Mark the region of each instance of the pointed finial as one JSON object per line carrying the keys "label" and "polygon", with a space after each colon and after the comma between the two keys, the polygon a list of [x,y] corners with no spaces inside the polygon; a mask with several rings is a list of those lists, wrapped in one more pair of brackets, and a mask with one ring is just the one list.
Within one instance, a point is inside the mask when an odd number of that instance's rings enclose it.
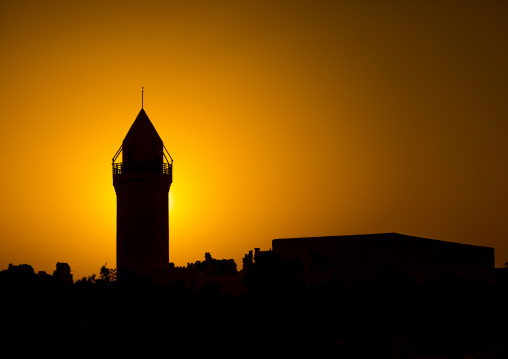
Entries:
{"label": "pointed finial", "polygon": [[144,87],[142,87],[142,110],[143,108],[143,97]]}

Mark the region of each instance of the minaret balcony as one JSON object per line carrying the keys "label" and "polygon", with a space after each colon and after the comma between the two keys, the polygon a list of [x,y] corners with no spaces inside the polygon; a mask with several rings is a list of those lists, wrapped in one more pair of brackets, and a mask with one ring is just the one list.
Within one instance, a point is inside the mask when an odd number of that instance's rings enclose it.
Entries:
{"label": "minaret balcony", "polygon": [[131,173],[157,173],[167,175],[172,175],[172,164],[168,163],[149,161],[133,161],[129,162],[123,162],[113,163],[113,175],[119,175]]}

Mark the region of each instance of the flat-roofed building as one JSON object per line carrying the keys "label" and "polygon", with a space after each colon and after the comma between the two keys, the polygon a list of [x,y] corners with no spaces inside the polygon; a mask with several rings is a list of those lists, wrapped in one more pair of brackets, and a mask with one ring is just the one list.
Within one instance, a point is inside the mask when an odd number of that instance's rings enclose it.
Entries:
{"label": "flat-roofed building", "polygon": [[463,244],[409,236],[396,233],[383,233],[376,234],[318,237],[273,239],[272,244],[273,252],[284,257],[298,258],[302,262],[308,283],[322,282],[327,283],[339,283],[345,281],[370,280],[375,279],[382,271],[387,269],[400,273],[410,274],[419,282],[451,275],[467,279],[474,279],[487,278],[494,269],[494,248]]}

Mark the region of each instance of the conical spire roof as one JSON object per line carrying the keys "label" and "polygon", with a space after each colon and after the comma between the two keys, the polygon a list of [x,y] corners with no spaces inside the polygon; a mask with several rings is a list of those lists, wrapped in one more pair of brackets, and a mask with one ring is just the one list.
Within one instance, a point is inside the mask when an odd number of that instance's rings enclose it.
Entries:
{"label": "conical spire roof", "polygon": [[143,108],[139,113],[123,141],[123,162],[138,161],[162,161],[163,155],[163,143],[155,128]]}

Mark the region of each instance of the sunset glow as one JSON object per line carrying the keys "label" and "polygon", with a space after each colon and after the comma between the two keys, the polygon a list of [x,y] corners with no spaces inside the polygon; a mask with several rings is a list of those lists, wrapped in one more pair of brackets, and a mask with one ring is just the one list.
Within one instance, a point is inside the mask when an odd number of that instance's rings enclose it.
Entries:
{"label": "sunset glow", "polygon": [[169,213],[171,213],[174,207],[174,197],[173,192],[170,191],[168,195],[168,205]]}
{"label": "sunset glow", "polygon": [[53,271],[56,262],[68,262],[77,278],[94,273],[105,263],[115,267],[116,201],[112,180],[111,160],[141,108],[141,89],[144,85],[144,109],[174,160],[174,175],[169,197],[169,259],[179,266],[202,259],[207,251],[217,258],[234,258],[240,269],[243,255],[254,248],[269,249],[273,238],[392,232],[495,248],[498,267],[508,260],[508,186],[508,140],[507,3],[422,2],[248,1],[177,1],[111,2],[27,1],[0,4],[2,51],[0,158],[1,165],[0,265],[29,263],[37,270]]}

